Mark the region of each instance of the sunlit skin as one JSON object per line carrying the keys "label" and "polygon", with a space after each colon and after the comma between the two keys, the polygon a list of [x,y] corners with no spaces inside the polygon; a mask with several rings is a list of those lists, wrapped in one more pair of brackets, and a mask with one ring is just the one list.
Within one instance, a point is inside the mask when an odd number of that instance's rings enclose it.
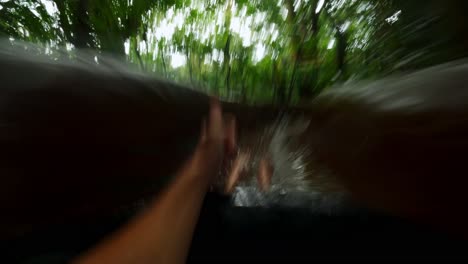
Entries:
{"label": "sunlit skin", "polygon": [[226,181],[225,192],[230,194],[233,190],[235,186],[239,181],[241,178],[242,173],[244,170],[250,157],[250,154],[241,152],[234,160]]}
{"label": "sunlit skin", "polygon": [[259,187],[261,191],[267,191],[270,189],[272,174],[273,176],[273,168],[271,163],[268,158],[263,157],[260,161],[259,165],[258,170],[257,178]]}
{"label": "sunlit skin", "polygon": [[135,218],[126,226],[77,259],[76,263],[167,263],[184,263],[187,255],[193,233],[204,197],[221,166],[224,158],[234,151],[232,143],[236,141],[231,137],[236,133],[227,130],[235,129],[233,121],[228,125],[224,122],[219,101],[213,100],[211,106],[208,122],[203,122],[201,136],[197,147],[192,156],[181,167],[174,180],[163,193],[158,196],[145,212]]}
{"label": "sunlit skin", "polygon": [[[235,187],[242,178],[243,174],[245,171],[249,162],[251,162],[251,157],[250,153],[246,152],[240,152],[233,162],[232,166],[227,177],[225,188],[225,193],[232,193]],[[260,160],[257,170],[257,180],[259,189],[264,192],[268,191],[270,189],[272,174],[273,176],[273,167],[269,159],[263,156]]]}

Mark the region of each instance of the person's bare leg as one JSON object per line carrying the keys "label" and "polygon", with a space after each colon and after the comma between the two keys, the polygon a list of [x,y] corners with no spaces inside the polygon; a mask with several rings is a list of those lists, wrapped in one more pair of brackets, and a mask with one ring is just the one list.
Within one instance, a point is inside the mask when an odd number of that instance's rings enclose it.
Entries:
{"label": "person's bare leg", "polygon": [[261,191],[267,191],[270,189],[272,174],[273,176],[273,168],[270,161],[266,158],[262,158],[260,161],[258,169],[258,173],[257,178],[259,187]]}
{"label": "person's bare leg", "polygon": [[225,187],[225,193],[231,193],[236,185],[240,179],[242,173],[245,168],[250,157],[250,154],[241,152],[236,158],[233,163],[229,173],[227,179]]}

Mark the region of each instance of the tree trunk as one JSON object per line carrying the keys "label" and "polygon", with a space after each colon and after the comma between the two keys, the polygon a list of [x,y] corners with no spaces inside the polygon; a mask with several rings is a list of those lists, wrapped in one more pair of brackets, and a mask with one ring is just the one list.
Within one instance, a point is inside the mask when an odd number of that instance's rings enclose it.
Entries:
{"label": "tree trunk", "polygon": [[203,56],[200,52],[198,55],[198,62],[197,60],[198,66],[199,75],[198,78],[198,87],[203,90],[204,89],[203,80],[203,73],[202,66]]}
{"label": "tree trunk", "polygon": [[59,24],[63,31],[65,36],[66,41],[70,43],[74,43],[74,38],[72,35],[72,31],[70,27],[70,22],[67,15],[67,9],[65,1],[61,0],[54,0],[55,5],[56,4],[58,12],[59,20]]}
{"label": "tree trunk", "polygon": [[229,32],[228,35],[229,33],[224,49],[224,63],[223,61],[224,66],[223,67],[226,74],[225,84],[227,93],[229,94],[230,92],[230,74],[231,70],[230,61],[230,43],[231,37]]}
{"label": "tree trunk", "polygon": [[138,48],[136,44],[134,47],[134,51],[139,62],[141,68],[143,71],[147,70],[145,68],[145,65],[142,59]]}
{"label": "tree trunk", "polygon": [[276,71],[277,65],[277,60],[273,60],[272,63],[272,67],[271,71],[272,77],[272,84],[273,94],[272,103],[277,102],[277,96],[278,90],[277,92],[278,87],[277,80],[278,80]]}
{"label": "tree trunk", "polygon": [[168,77],[167,74],[167,68],[166,64],[165,59],[164,47],[163,46],[160,50],[161,57],[163,69],[164,75],[164,77],[168,78],[166,77]]}
{"label": "tree trunk", "polygon": [[[307,72],[305,77],[301,79],[303,81],[298,85],[299,91],[299,97],[302,99],[309,99],[313,97],[316,92],[318,83],[319,74],[320,66],[318,58],[318,44],[317,35],[320,28],[318,23],[320,16],[324,9],[323,7],[317,14],[315,11],[317,7],[318,1],[314,1],[310,9],[311,11],[311,24],[307,27],[304,28],[310,28],[310,31],[303,33],[309,35],[312,43],[308,53],[309,54],[301,54],[301,55],[309,58],[313,63],[313,67],[312,65],[313,72]],[[302,48],[304,44],[302,41],[301,48]],[[301,59],[300,63],[303,64]],[[326,5],[324,2],[324,6]],[[301,67],[302,65],[298,66]]]}
{"label": "tree trunk", "polygon": [[224,28],[225,32],[227,32],[227,38],[223,52],[224,52],[224,56],[223,69],[226,75],[225,84],[227,93],[229,96],[231,92],[230,81],[231,68],[230,61],[230,45],[231,39],[230,28],[232,12],[231,10],[232,8],[232,0],[228,0],[228,2],[225,13],[225,17]]}
{"label": "tree trunk", "polygon": [[288,90],[287,98],[286,103],[290,104],[289,103],[291,102],[293,90],[295,85],[297,68],[299,67],[300,63],[300,58],[302,55],[302,48],[304,39],[302,39],[296,52],[294,62],[293,70]]}
{"label": "tree trunk", "polygon": [[219,94],[218,80],[219,76],[219,67],[216,63],[216,68],[215,81],[214,88],[215,92]]}
{"label": "tree trunk", "polygon": [[94,46],[93,40],[91,34],[92,30],[89,24],[89,17],[87,8],[88,8],[88,0],[79,0],[76,7],[76,11],[75,16],[76,20],[74,24],[72,24],[75,37],[74,42],[75,47],[80,48],[93,48]]}
{"label": "tree trunk", "polygon": [[245,73],[240,77],[242,77],[241,84],[241,102],[244,103],[246,102],[247,98],[246,87],[247,89],[246,82],[246,78]]}
{"label": "tree trunk", "polygon": [[189,73],[190,82],[193,88],[194,84],[193,75],[193,70],[191,58],[190,59],[191,54],[188,47],[186,45],[185,49],[186,61],[188,67]]}
{"label": "tree trunk", "polygon": [[345,33],[346,32],[341,32],[338,30],[336,34],[337,42],[337,64],[339,71],[340,69],[341,74],[340,74],[342,78],[346,78],[346,63],[345,61],[346,55],[347,39]]}

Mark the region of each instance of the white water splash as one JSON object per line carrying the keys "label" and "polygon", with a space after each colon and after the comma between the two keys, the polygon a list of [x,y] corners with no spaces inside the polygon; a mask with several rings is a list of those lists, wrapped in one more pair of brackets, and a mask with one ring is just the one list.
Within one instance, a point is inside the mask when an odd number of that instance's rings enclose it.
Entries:
{"label": "white water splash", "polygon": [[[310,124],[307,119],[301,118],[293,120],[287,116],[279,119],[263,130],[252,136],[258,138],[257,144],[250,144],[240,139],[239,145],[241,150],[251,154],[251,159],[248,166],[247,179],[239,184],[232,195],[232,201],[235,206],[246,207],[270,207],[274,206],[287,207],[301,207],[324,212],[334,212],[342,205],[346,196],[344,192],[327,192],[322,190],[322,183],[333,180],[323,171],[317,172],[310,170],[312,149],[308,146],[298,144],[297,140]],[[261,191],[257,183],[257,168],[260,161],[265,156],[269,157],[275,170],[272,176],[270,190],[265,192]]]}

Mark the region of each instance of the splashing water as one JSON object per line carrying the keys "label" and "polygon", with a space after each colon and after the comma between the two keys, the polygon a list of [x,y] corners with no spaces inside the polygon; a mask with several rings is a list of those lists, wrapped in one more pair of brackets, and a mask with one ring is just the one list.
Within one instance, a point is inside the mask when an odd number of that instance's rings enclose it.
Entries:
{"label": "splashing water", "polygon": [[[83,187],[75,192],[90,189],[89,185],[104,175],[113,175],[112,180],[102,179],[102,186],[122,186],[123,192],[118,188],[105,188],[108,193],[103,194],[101,188],[86,201],[70,193],[68,199],[78,204],[94,204],[104,195],[118,205],[141,197],[142,189],[148,188],[147,193],[154,193],[155,169],[161,169],[157,175],[170,176],[170,166],[179,167],[183,154],[190,152],[189,143],[197,139],[198,127],[208,104],[207,96],[184,87],[146,75],[114,59],[99,55],[99,65],[83,52],[76,51],[74,59],[64,55],[52,60],[33,45],[12,44],[7,40],[0,48],[0,62],[4,69],[1,76],[4,83],[0,105],[0,127],[5,145],[20,153],[19,148],[25,148],[21,155],[11,157],[7,147],[0,148],[9,160],[2,166],[9,174],[14,164],[24,170],[24,186],[28,186],[31,175],[48,183],[64,181],[58,165]],[[371,82],[347,83],[339,88],[331,87],[317,97],[308,110],[311,115],[280,114],[275,118],[278,108],[265,118],[259,109],[233,103],[225,103],[241,118],[270,122],[254,127],[244,126],[240,128],[239,151],[250,154],[245,170],[246,176],[234,190],[232,201],[235,206],[266,206],[305,207],[323,212],[334,212],[347,201],[347,192],[335,182],[335,177],[355,176],[352,182],[374,185],[374,175],[432,175],[456,175],[465,168],[462,154],[466,152],[467,110],[467,61],[463,60],[430,68],[410,74],[389,77]],[[75,144],[76,139],[118,146],[129,159],[141,153],[135,146],[151,153],[166,153],[157,159],[143,160],[145,167],[114,163],[112,154],[98,145]],[[273,167],[269,191],[262,191],[257,186],[258,167],[262,159],[268,159]],[[94,157],[103,155],[87,156],[101,151],[109,156],[109,163],[98,164],[106,173],[93,175],[87,168],[95,164]],[[38,134],[48,136],[39,142],[48,148],[36,149],[26,144],[19,144],[23,139],[36,143]],[[33,168],[24,168],[24,154],[36,151],[42,155],[30,155],[27,161],[41,164],[40,170]],[[46,204],[55,201],[55,196],[44,197],[40,204]],[[56,152],[49,152],[53,158],[42,153],[51,146],[57,147]],[[29,191],[22,194],[34,197],[41,195]],[[89,115],[83,115],[83,106],[89,107]],[[79,155],[75,149],[85,150],[86,155]],[[28,72],[28,78],[18,78],[23,72]],[[59,112],[49,106],[55,104],[61,108]],[[67,170],[70,165],[83,170]],[[125,202],[120,202],[123,193],[127,196]],[[69,151],[71,156],[63,155],[62,151]],[[56,128],[67,133],[60,135]],[[104,210],[107,205],[95,207]],[[66,115],[73,115],[79,122]],[[326,170],[328,165],[333,174]],[[16,126],[10,125],[16,119]],[[56,141],[64,135],[63,141]],[[115,142],[123,142],[121,147]],[[323,159],[315,161],[318,156]]]}
{"label": "splashing water", "polygon": [[[232,202],[235,206],[246,207],[254,207],[258,206],[265,207],[277,206],[284,207],[302,207],[323,212],[332,212],[340,208],[347,196],[344,190],[337,191],[333,190],[336,185],[335,179],[324,170],[314,170],[314,163],[312,157],[312,149],[306,145],[302,145],[297,141],[309,125],[309,120],[303,117],[295,118],[285,115],[275,121],[265,128],[252,132],[246,136],[240,138],[239,147],[241,152],[246,152],[251,155],[246,169],[247,173],[246,179],[241,182],[235,189],[232,195]],[[271,177],[271,185],[268,191],[263,191],[258,186],[257,180],[259,163],[263,157],[268,157],[273,168],[273,173]]]}

